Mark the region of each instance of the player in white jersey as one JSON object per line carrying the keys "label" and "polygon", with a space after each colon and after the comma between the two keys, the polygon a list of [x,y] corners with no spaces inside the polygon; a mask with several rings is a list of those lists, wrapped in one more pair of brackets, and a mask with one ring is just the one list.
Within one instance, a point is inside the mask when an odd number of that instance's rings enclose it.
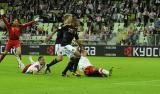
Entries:
{"label": "player in white jersey", "polygon": [[19,56],[16,55],[17,61],[19,62],[21,70],[22,70],[22,73],[26,73],[35,74],[39,73],[41,70],[45,68],[45,60],[43,56],[39,56],[38,59],[39,60],[35,62],[34,60],[33,62],[32,56],[29,56],[29,61],[30,59],[31,64],[28,64],[26,67],[24,64],[20,59]]}
{"label": "player in white jersey", "polygon": [[94,76],[99,77],[106,77],[111,76],[112,72],[112,67],[109,71],[102,68],[97,68],[91,64],[88,58],[87,57],[87,51],[83,50],[81,52],[81,57],[79,62],[78,65],[80,71],[85,72],[83,73],[87,76],[91,76],[96,77]]}

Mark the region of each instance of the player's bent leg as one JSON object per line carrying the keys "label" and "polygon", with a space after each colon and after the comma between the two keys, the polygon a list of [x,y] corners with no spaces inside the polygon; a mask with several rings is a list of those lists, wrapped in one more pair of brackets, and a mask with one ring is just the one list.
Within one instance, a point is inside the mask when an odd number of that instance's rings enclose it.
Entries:
{"label": "player's bent leg", "polygon": [[81,76],[77,71],[77,69],[80,58],[76,58],[74,62],[73,69],[73,75],[76,76]]}
{"label": "player's bent leg", "polygon": [[[20,46],[16,48],[16,52],[17,58],[18,56],[21,61],[21,47]],[[21,64],[18,60],[18,68],[21,68]]]}
{"label": "player's bent leg", "polygon": [[74,63],[74,58],[73,57],[69,59],[71,60],[68,62],[68,64],[62,73],[62,76],[67,76],[67,71],[71,68],[73,67]]}
{"label": "player's bent leg", "polygon": [[2,53],[2,55],[0,57],[0,64],[10,50],[13,46],[11,41],[8,41],[6,45],[6,47],[4,53]]}
{"label": "player's bent leg", "polygon": [[109,76],[110,72],[109,71],[102,68],[98,68],[100,69],[98,70],[101,75],[107,77]]}
{"label": "player's bent leg", "polygon": [[63,60],[63,56],[61,55],[51,61],[50,63],[46,65],[45,73],[50,72],[51,73],[50,67],[54,65]]}
{"label": "player's bent leg", "polygon": [[74,55],[77,57],[74,59],[73,71],[73,75],[77,76],[81,76],[79,75],[81,74],[77,73],[77,69],[78,65],[81,55],[79,51],[75,51]]}
{"label": "player's bent leg", "polygon": [[75,51],[74,54],[78,59],[79,57],[80,59],[81,55],[79,51]]}
{"label": "player's bent leg", "polygon": [[21,60],[21,47],[20,46],[16,48],[16,53],[19,57]]}
{"label": "player's bent leg", "polygon": [[72,61],[72,63],[71,67],[73,67],[73,75],[75,76],[79,76],[77,77],[81,76],[77,71],[78,64],[80,59],[79,57],[74,57]]}
{"label": "player's bent leg", "polygon": [[25,66],[23,62],[21,60],[19,56],[16,56],[16,58],[20,66],[18,67],[22,70],[24,70]]}
{"label": "player's bent leg", "polygon": [[61,62],[63,59],[63,55],[61,55],[57,57],[57,62]]}
{"label": "player's bent leg", "polygon": [[[62,75],[65,74],[66,74],[66,72],[70,69],[68,68],[73,67],[73,75],[78,76],[79,76],[81,75],[77,73],[77,69],[79,60],[81,55],[80,56],[80,52],[76,51],[78,50],[76,49],[72,46],[70,45],[66,45],[68,46],[65,46],[64,50],[66,51],[64,51],[67,56],[71,59],[72,58],[72,60],[70,60],[70,61],[63,72],[62,71]],[[74,57],[74,58],[73,59],[73,57]]]}
{"label": "player's bent leg", "polygon": [[101,75],[103,77],[108,77],[112,75],[113,67],[109,70],[109,71],[105,69],[101,68],[99,68],[97,69],[100,76]]}
{"label": "player's bent leg", "polygon": [[58,57],[54,59],[48,64],[46,65],[49,67],[54,65],[63,60],[63,56],[58,56]]}
{"label": "player's bent leg", "polygon": [[4,59],[8,52],[8,50],[5,50],[4,53],[3,52],[1,56],[0,54],[0,63],[1,63],[3,59]]}

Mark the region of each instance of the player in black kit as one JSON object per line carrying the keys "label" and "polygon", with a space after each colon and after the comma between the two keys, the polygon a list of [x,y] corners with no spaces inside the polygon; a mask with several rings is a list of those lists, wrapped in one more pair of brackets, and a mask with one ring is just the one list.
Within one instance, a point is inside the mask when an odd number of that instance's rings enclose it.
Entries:
{"label": "player in black kit", "polygon": [[[77,30],[76,30],[78,25],[78,21],[77,19],[72,17],[73,16],[69,16],[67,20],[68,20],[67,24],[64,25],[60,30],[61,34],[60,35],[62,36],[57,36],[57,38],[60,37],[61,41],[58,43],[60,43],[59,46],[58,51],[57,49],[58,58],[54,59],[51,63],[47,64],[46,72],[49,71],[50,73],[50,67],[63,60],[63,55],[65,54],[70,58],[74,56],[76,56],[75,61],[78,62],[80,58],[80,54],[75,48],[71,46],[71,43],[74,38],[76,39],[77,44],[79,44]],[[73,74],[77,76],[80,75],[76,73],[77,67],[76,67],[78,64],[74,67],[73,72]]]}
{"label": "player in black kit", "polygon": [[64,17],[64,21],[63,25],[59,26],[57,30],[56,28],[55,32],[54,30],[51,35],[47,37],[49,38],[46,39],[46,42],[50,40],[57,31],[57,37],[55,43],[55,53],[57,54],[57,58],[53,59],[54,60],[50,62],[52,63],[47,64],[46,70],[45,73],[47,73],[47,71],[51,72],[50,68],[49,67],[63,60],[63,53],[61,48],[61,44],[63,35],[63,32],[67,30],[66,29],[65,25],[67,25],[68,24],[70,19],[72,19],[72,15],[70,14],[66,14]]}
{"label": "player in black kit", "polygon": [[77,31],[77,27],[78,27],[80,23],[79,22],[75,17],[72,22],[72,24],[70,28],[71,29],[65,32],[64,33],[62,42],[62,46],[64,46],[66,50],[65,51],[67,52],[65,52],[68,56],[69,54],[70,60],[67,66],[62,73],[62,76],[66,76],[67,71],[71,68],[73,67],[73,75],[78,76],[80,76],[80,74],[76,72],[77,70],[78,63],[80,58],[80,53],[76,48],[71,46],[72,41],[75,37],[75,42],[79,45],[77,46],[81,46],[81,44],[80,44],[78,35]]}

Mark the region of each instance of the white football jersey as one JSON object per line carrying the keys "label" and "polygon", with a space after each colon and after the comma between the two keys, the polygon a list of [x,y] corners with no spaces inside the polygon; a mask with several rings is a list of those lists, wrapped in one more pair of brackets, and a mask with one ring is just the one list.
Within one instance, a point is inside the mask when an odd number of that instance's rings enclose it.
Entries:
{"label": "white football jersey", "polygon": [[32,63],[30,67],[27,69],[26,73],[32,73],[33,71],[37,71],[38,72],[42,67],[39,62],[34,62],[36,63]]}
{"label": "white football jersey", "polygon": [[33,61],[32,56],[30,56],[29,59],[31,63],[31,64],[27,70],[26,73],[32,73],[33,71],[37,71],[38,72],[43,68],[45,67],[43,65],[42,67],[38,61],[37,62]]}
{"label": "white football jersey", "polygon": [[84,57],[82,55],[79,61],[78,66],[80,71],[84,71],[88,66],[92,66],[92,65],[87,57]]}

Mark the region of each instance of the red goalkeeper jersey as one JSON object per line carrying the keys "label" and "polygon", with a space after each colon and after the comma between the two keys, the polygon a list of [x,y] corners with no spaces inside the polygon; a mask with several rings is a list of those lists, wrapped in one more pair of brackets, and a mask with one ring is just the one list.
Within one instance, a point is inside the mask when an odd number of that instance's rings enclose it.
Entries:
{"label": "red goalkeeper jersey", "polygon": [[6,26],[9,33],[9,40],[19,40],[20,34],[22,30],[23,29],[27,27],[27,26],[31,26],[34,22],[35,21],[31,21],[22,25],[14,26],[10,24],[6,16],[3,15],[2,18]]}

